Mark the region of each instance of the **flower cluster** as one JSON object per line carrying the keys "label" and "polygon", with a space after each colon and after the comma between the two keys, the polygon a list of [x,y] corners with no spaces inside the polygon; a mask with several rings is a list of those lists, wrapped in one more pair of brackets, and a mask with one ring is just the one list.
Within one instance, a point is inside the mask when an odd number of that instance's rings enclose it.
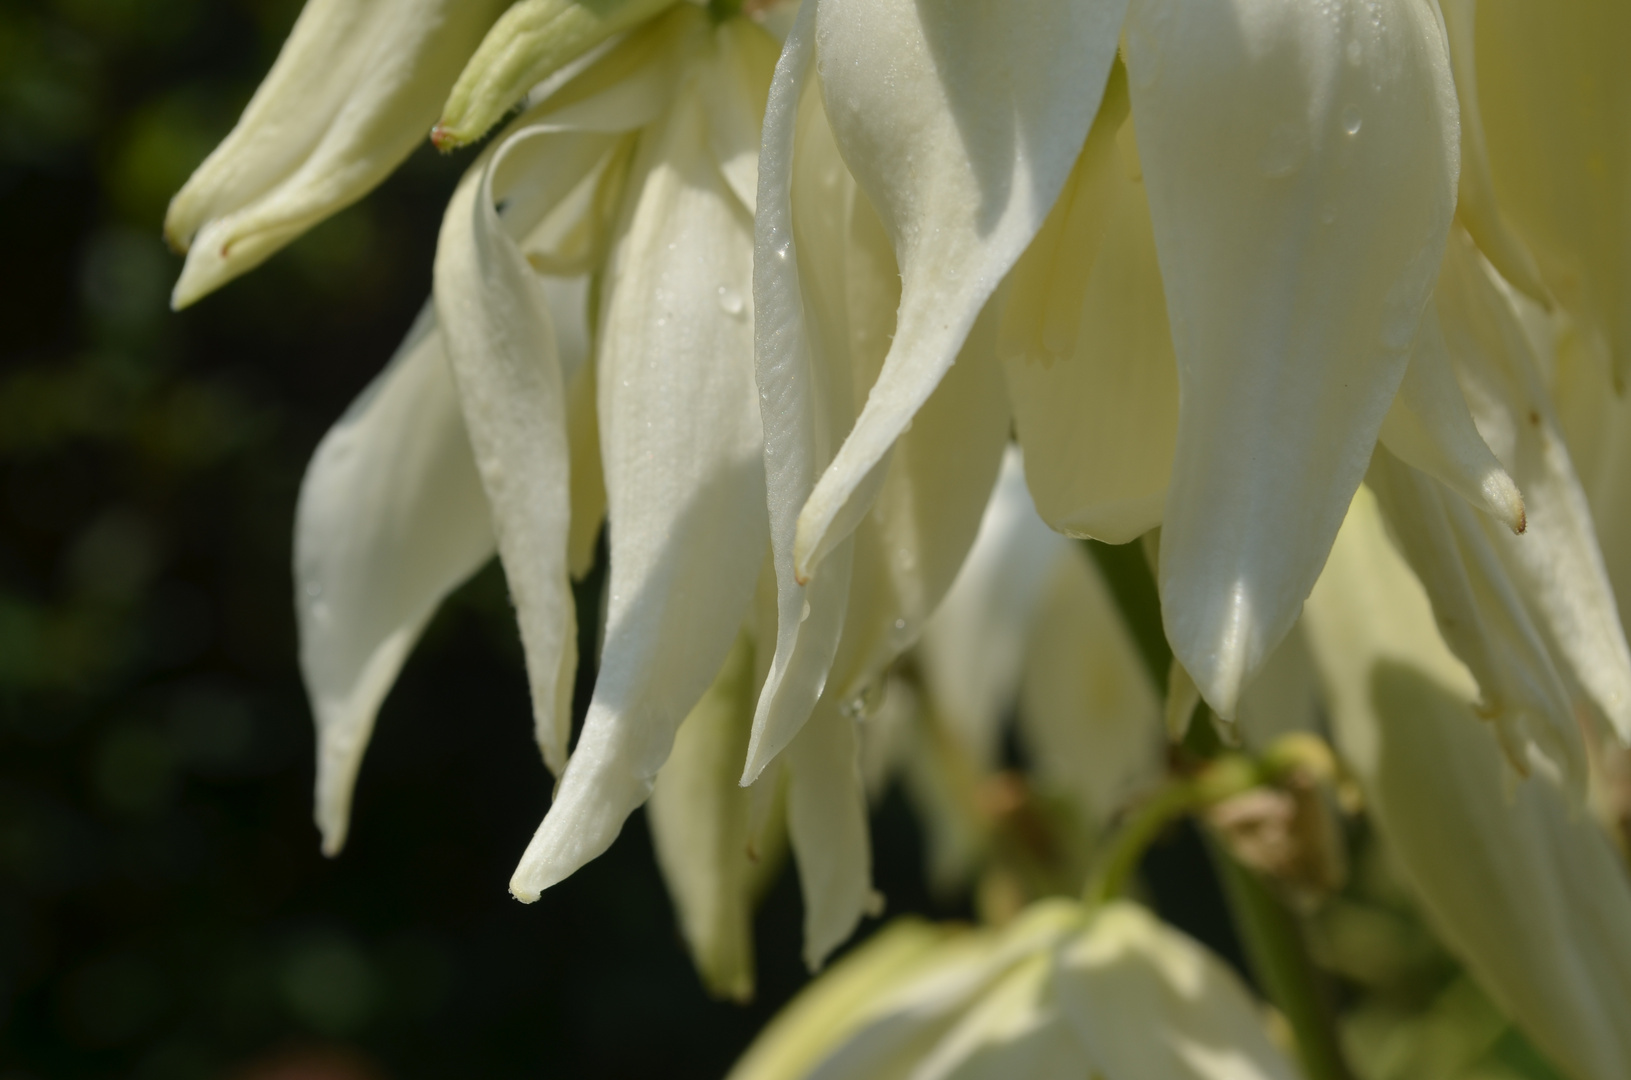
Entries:
{"label": "flower cluster", "polygon": [[[1037,1075],[1280,1077],[1294,1074],[1239,985],[1201,948],[1116,896],[1153,832],[1177,815],[1200,815],[1247,893],[1265,883],[1316,929],[1357,904],[1358,831],[1395,866],[1412,909],[1486,998],[1573,1080],[1631,1076],[1631,885],[1602,825],[1626,819],[1624,744],[1631,739],[1631,660],[1613,587],[1630,596],[1631,192],[1631,11],[1608,0],[1482,0],[813,0],[767,5],[615,0],[312,0],[238,126],[174,199],[165,231],[188,255],[174,302],[190,304],[370,189],[427,135],[448,153],[486,138],[445,212],[430,302],[396,357],[316,450],[295,521],[301,655],[319,733],[317,819],[330,854],[343,845],[357,770],[380,704],[439,601],[497,551],[516,606],[539,745],[558,790],[510,885],[529,901],[603,852],[648,799],[658,855],[701,975],[717,994],[752,993],[751,908],[784,845],[799,867],[813,969],[880,903],[871,886],[867,801],[898,776],[925,817],[937,883],[976,886],[991,929],[960,933],[898,923],[817,982],[738,1067],[745,1077]],[[1104,553],[1138,539],[1132,567],[1150,566],[1164,642],[1136,638],[1130,593],[1104,574]],[[579,619],[599,619],[598,679],[575,740],[570,707]],[[1346,1068],[1293,997],[1276,997],[1310,1077]],[[605,527],[604,610],[577,612],[571,583],[589,571]],[[1381,995],[1375,970],[1328,941],[1323,961]],[[1030,769],[1005,768],[1002,727],[1013,715]]]}

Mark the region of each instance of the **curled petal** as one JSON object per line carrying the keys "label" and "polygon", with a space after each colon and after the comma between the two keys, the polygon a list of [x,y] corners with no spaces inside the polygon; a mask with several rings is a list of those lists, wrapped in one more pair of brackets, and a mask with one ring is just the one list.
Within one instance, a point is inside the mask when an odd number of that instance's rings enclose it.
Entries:
{"label": "curled petal", "polygon": [[548,888],[606,849],[632,811],[647,799],[679,725],[720,669],[748,609],[767,538],[761,428],[752,369],[751,224],[708,151],[703,97],[693,82],[684,87],[665,119],[646,133],[631,183],[638,195],[614,245],[600,327],[599,376],[602,453],[609,506],[610,584],[599,676],[582,732],[554,803],[524,856],[515,878],[527,895]]}
{"label": "curled petal", "polygon": [[302,667],[319,734],[316,816],[326,854],[336,854],[345,843],[354,780],[379,707],[426,622],[442,599],[492,555],[495,544],[489,510],[471,454],[458,397],[433,311],[426,309],[391,363],[319,444],[302,485],[295,526],[295,570]]}
{"label": "curled petal", "polygon": [[989,8],[898,0],[820,0],[816,24],[825,106],[845,160],[882,218],[894,245],[902,277],[901,304],[891,351],[855,427],[811,494],[799,520],[794,565],[803,579],[858,521],[872,492],[866,481],[955,359],[983,306],[1037,231],[1066,181],[1102,96],[1116,47],[1126,0],[1093,0],[1063,5],[1040,0]]}
{"label": "curled petal", "polygon": [[800,105],[813,57],[816,4],[802,5],[778,61],[767,102],[756,202],[754,270],[755,361],[764,431],[764,462],[778,612],[774,652],[756,713],[742,782],[750,784],[795,736],[821,696],[835,654],[847,604],[853,544],[842,545],[817,579],[803,582],[795,571],[793,552],[798,513],[850,419],[848,360],[830,327],[822,342],[814,342],[802,279],[808,265],[833,257],[832,245],[841,244],[845,219],[839,189],[845,174],[817,98]]}
{"label": "curled petal", "polygon": [[312,0],[304,9],[272,69],[233,130],[173,198],[164,224],[167,239],[189,255],[171,299],[181,309],[260,263],[315,224],[365,195],[397,166],[423,138],[457,72],[504,4],[497,0]]}
{"label": "curled petal", "polygon": [[[547,291],[501,223],[493,201],[492,174],[503,153],[468,171],[448,208],[440,236],[435,269],[436,304],[478,468],[493,513],[499,549],[520,624],[537,730],[548,762],[557,773],[565,766],[571,684],[576,665],[575,612],[567,578],[567,545],[570,517],[566,394]],[[525,131],[514,140],[537,137]]]}

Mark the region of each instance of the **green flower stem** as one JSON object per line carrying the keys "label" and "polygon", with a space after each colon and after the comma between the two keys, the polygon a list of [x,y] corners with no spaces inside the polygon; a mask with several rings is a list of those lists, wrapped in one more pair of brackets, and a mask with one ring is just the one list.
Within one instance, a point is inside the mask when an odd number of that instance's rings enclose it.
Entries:
{"label": "green flower stem", "polygon": [[1255,875],[1240,864],[1212,837],[1207,835],[1207,845],[1225,893],[1235,926],[1248,955],[1248,960],[1264,992],[1285,1017],[1293,1031],[1303,1069],[1308,1080],[1355,1080],[1343,1055],[1326,986],[1311,961],[1299,922]]}
{"label": "green flower stem", "polygon": [[1277,774],[1274,770],[1241,754],[1226,754],[1212,761],[1194,777],[1174,782],[1138,807],[1121,827],[1095,872],[1090,877],[1084,893],[1084,901],[1091,906],[1109,901],[1123,892],[1151,842],[1169,826],[1184,817],[1262,784],[1272,782]]}

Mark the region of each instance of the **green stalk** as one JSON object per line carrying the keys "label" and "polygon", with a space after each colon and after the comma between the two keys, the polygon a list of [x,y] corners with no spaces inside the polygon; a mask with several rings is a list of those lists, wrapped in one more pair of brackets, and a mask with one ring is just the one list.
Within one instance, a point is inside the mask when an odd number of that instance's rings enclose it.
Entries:
{"label": "green stalk", "polygon": [[1209,835],[1207,845],[1227,899],[1233,921],[1246,952],[1250,964],[1269,1000],[1282,1012],[1292,1029],[1307,1080],[1355,1080],[1343,1054],[1325,984],[1310,959],[1299,922],[1251,871],[1242,866]]}

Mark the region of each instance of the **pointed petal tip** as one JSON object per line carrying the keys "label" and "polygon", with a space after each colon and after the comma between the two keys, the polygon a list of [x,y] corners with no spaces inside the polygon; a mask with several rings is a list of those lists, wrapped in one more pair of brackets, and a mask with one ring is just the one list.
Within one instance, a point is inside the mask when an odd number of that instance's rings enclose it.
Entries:
{"label": "pointed petal tip", "polygon": [[443,123],[439,123],[432,128],[429,137],[430,141],[437,150],[445,154],[467,145],[472,140]]}
{"label": "pointed petal tip", "polygon": [[1519,536],[1527,530],[1527,522],[1525,502],[1520,490],[1507,472],[1501,470],[1487,475],[1483,484],[1485,505],[1491,514]]}

